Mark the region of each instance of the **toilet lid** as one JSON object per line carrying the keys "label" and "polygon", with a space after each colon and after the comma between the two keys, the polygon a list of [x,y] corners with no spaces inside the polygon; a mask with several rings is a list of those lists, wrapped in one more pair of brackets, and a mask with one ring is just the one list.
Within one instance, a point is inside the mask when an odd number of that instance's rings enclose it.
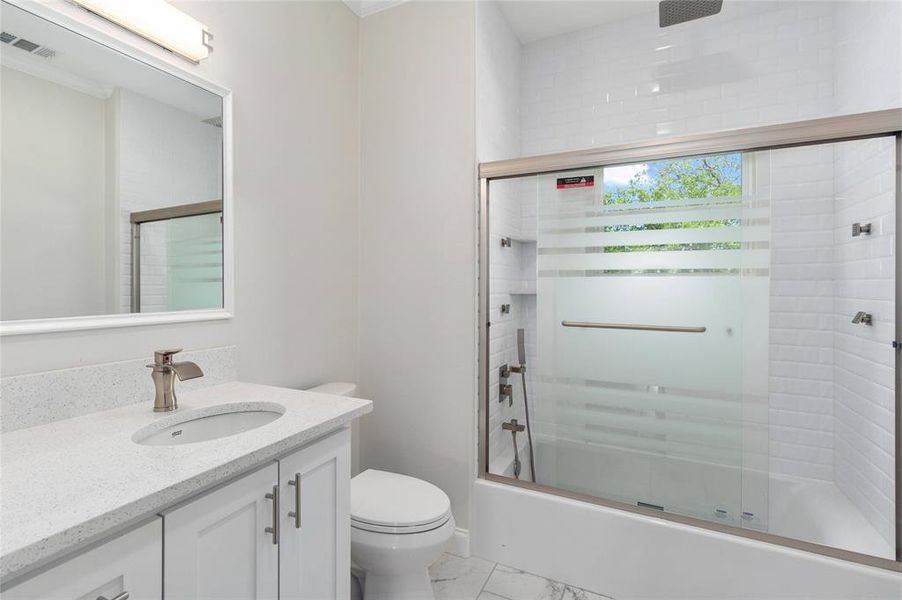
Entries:
{"label": "toilet lid", "polygon": [[353,521],[366,524],[391,527],[416,527],[446,520],[450,514],[450,501],[447,495],[439,488],[425,481],[416,478],[394,473],[370,469],[354,477],[351,481],[351,517]]}

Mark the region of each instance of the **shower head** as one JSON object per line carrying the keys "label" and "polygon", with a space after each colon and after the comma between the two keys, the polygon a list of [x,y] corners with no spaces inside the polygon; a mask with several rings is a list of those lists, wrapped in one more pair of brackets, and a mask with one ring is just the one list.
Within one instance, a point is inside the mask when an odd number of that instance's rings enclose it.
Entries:
{"label": "shower head", "polygon": [[518,358],[521,367],[525,367],[526,363],[525,340],[525,331],[522,327],[517,330],[517,336]]}
{"label": "shower head", "polygon": [[722,8],[723,0],[663,0],[659,2],[659,26],[662,28],[718,14]]}

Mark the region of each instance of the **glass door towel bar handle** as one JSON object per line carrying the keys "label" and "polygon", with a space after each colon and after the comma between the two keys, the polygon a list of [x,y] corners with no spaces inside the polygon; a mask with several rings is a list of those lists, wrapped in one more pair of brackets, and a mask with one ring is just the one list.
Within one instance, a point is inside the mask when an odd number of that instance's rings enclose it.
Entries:
{"label": "glass door towel bar handle", "polygon": [[564,320],[560,323],[564,327],[601,329],[635,330],[646,331],[654,331],[684,333],[702,333],[706,332],[706,326],[700,326],[695,327],[689,326],[677,326],[617,323],[589,322]]}

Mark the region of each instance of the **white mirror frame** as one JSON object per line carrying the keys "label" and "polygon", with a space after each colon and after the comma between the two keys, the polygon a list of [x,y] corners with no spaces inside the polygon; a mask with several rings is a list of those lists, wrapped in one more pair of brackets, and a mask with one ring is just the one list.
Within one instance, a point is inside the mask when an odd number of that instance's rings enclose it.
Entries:
{"label": "white mirror frame", "polygon": [[232,161],[232,94],[229,89],[201,77],[194,72],[163,59],[147,49],[152,44],[82,9],[61,0],[54,2],[38,2],[27,0],[2,0],[38,17],[49,21],[160,70],[191,83],[222,98],[223,180],[223,308],[152,313],[130,313],[6,321],[0,321],[0,336],[5,336],[166,324],[229,319],[233,317],[234,297],[234,257]]}

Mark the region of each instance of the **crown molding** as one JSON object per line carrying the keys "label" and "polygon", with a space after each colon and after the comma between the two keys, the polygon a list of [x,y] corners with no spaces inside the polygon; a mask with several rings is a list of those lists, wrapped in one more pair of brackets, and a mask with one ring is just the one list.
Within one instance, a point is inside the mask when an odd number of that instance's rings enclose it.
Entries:
{"label": "crown molding", "polygon": [[345,4],[359,17],[364,18],[371,15],[395,7],[410,0],[344,0]]}

